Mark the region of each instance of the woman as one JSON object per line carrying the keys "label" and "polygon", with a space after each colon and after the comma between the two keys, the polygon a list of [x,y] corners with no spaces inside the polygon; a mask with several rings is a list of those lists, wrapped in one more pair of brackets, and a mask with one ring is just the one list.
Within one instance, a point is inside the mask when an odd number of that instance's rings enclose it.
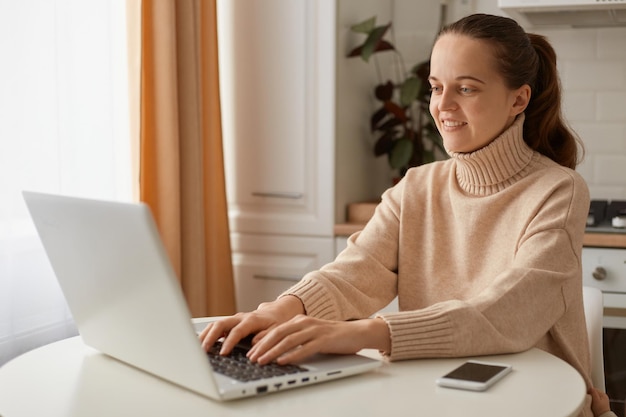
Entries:
{"label": "woman", "polygon": [[[317,352],[350,354],[364,348],[377,348],[390,360],[431,357],[469,356],[516,352],[537,347],[565,359],[589,381],[589,355],[583,308],[580,254],[589,205],[587,185],[574,170],[579,152],[577,140],[564,124],[560,111],[560,92],[555,53],[544,37],[526,33],[515,21],[503,17],[479,14],[466,17],[442,30],[432,48],[430,81],[432,89],[430,109],[451,158],[409,170],[401,183],[385,192],[372,220],[362,230],[349,238],[348,247],[331,263],[305,277],[275,301],[261,304],[256,311],[236,315],[209,325],[200,336],[206,349],[224,335],[224,355],[245,335],[256,333],[249,358],[262,364],[275,360],[281,363],[293,362]],[[371,316],[389,303],[397,294],[400,312]],[[583,416],[592,414],[587,400]]]}

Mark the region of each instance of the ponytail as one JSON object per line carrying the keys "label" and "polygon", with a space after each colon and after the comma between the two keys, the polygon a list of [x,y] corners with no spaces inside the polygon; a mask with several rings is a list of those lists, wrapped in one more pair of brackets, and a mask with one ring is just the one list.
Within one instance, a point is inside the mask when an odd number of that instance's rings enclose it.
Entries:
{"label": "ponytail", "polygon": [[583,149],[582,144],[578,138],[567,126],[561,113],[561,87],[556,65],[556,53],[546,39],[542,36],[534,34],[527,35],[538,57],[537,71],[534,83],[531,87],[531,99],[525,111],[526,119],[524,126],[524,139],[530,147],[564,166],[574,169],[579,162],[578,151]]}

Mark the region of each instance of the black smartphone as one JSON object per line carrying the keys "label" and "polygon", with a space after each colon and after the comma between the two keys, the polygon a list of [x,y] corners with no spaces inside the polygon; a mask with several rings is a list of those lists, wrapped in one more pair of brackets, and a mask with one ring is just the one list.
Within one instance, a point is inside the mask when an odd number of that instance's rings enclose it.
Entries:
{"label": "black smartphone", "polygon": [[438,385],[445,387],[470,390],[475,391],[483,391],[487,389],[507,374],[511,372],[512,366],[506,364],[477,361],[468,361],[440,378],[436,381]]}

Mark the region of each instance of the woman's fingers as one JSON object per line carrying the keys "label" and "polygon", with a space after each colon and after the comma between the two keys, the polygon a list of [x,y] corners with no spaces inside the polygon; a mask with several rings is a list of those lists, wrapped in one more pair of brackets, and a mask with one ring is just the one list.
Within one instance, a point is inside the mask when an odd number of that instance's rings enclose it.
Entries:
{"label": "woman's fingers", "polygon": [[[308,327],[303,323],[290,323],[289,325],[276,327],[275,331],[270,332],[254,346],[249,356],[250,360],[262,364],[266,364],[276,360],[280,363],[287,363],[289,360],[294,361],[316,353],[314,349],[317,328],[313,325]],[[297,350],[298,354],[293,353]]]}
{"label": "woman's fingers", "polygon": [[199,337],[203,347],[206,351],[219,339],[224,337],[224,339],[220,353],[224,355],[228,354],[240,340],[249,335],[254,333],[253,344],[262,339],[267,332],[272,329],[278,324],[286,321],[300,313],[304,313],[304,307],[300,299],[294,296],[284,296],[272,302],[262,303],[255,311],[243,313],[239,313],[210,323],[200,332]]}
{"label": "woman's fingers", "polygon": [[228,317],[209,323],[199,335],[202,345],[205,351],[209,349],[216,341],[223,337],[227,336],[231,336],[231,340],[231,342],[227,345],[230,346],[229,351],[239,340],[248,334],[243,334],[240,338],[233,343],[232,340],[242,333],[242,329],[237,330],[233,336],[231,334],[245,318],[245,314],[236,314],[236,315]]}
{"label": "woman's fingers", "polygon": [[266,327],[265,321],[260,319],[258,316],[251,313],[246,313],[238,323],[232,327],[230,329],[226,334],[220,352],[221,355],[226,355],[230,353],[237,343],[247,336],[253,334]]}
{"label": "woman's fingers", "polygon": [[220,354],[225,355],[229,354],[238,342],[250,334],[257,334],[253,340],[253,343],[260,339],[265,332],[275,326],[273,318],[257,311],[248,313],[240,313],[208,324],[206,328],[199,335],[203,347],[206,352],[218,339],[224,338],[220,352]]}
{"label": "woman's fingers", "polygon": [[298,316],[293,319],[273,329],[254,346],[249,353],[250,361],[266,364],[275,360],[280,363],[287,363],[296,362],[316,353],[336,353],[341,354],[354,353],[361,349],[364,342],[358,336],[358,322],[343,322],[322,320],[303,316]]}

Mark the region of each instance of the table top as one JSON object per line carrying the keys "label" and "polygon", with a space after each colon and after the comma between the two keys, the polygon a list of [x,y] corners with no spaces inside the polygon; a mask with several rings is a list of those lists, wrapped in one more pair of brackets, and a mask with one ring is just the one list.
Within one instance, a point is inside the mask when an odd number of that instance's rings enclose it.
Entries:
{"label": "table top", "polygon": [[[560,416],[576,416],[583,405],[586,389],[583,379],[575,369],[565,362],[539,349],[534,349],[517,354],[482,357],[478,359],[511,364],[514,370],[486,392],[472,392],[440,387],[435,384],[436,379],[464,362],[464,358],[415,360],[387,363],[375,370],[364,374],[258,397],[221,403],[205,398],[147,374],[100,353],[84,345],[79,336],[41,347],[14,359],[0,368],[0,417],[15,417],[44,415],[48,417],[95,416],[164,416],[183,415],[187,417],[215,415],[224,416],[284,416],[297,414],[301,416],[379,416],[384,415],[491,416],[526,417],[531,415]],[[363,354],[379,358],[377,351],[363,350]]]}

